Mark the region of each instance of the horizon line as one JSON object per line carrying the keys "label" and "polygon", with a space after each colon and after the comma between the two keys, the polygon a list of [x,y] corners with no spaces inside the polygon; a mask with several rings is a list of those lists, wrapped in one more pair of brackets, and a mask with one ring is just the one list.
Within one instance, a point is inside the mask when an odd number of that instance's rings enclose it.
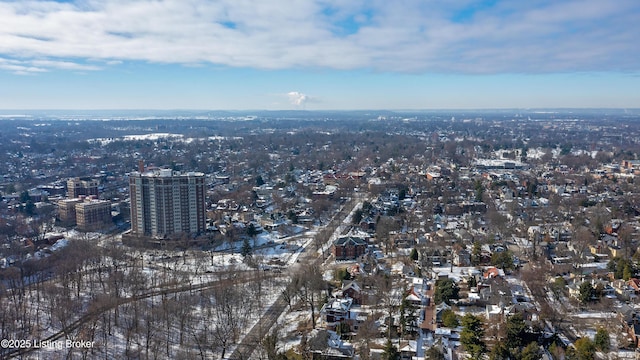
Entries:
{"label": "horizon line", "polygon": [[502,111],[507,110],[603,110],[640,110],[640,107],[489,107],[485,108],[409,108],[405,109],[399,108],[382,108],[378,109],[370,108],[342,109],[218,109],[196,108],[169,108],[165,109],[159,108],[97,108],[93,109],[85,108],[46,108],[38,109],[0,108],[0,112],[35,112],[52,111],[56,112],[63,111],[85,111],[89,112],[110,111],[119,111],[124,112],[129,111],[133,112],[148,111],[156,111],[160,112],[177,111],[220,112],[280,112],[284,111],[293,112],[339,112],[372,111],[406,112],[437,111],[487,111],[498,110]]}

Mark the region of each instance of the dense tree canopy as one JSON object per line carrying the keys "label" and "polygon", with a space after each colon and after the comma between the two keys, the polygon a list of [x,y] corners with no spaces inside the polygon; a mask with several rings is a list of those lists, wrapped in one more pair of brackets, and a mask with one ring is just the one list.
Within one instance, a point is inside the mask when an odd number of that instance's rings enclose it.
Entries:
{"label": "dense tree canopy", "polygon": [[595,356],[596,349],[594,343],[588,338],[584,337],[579,339],[574,343],[575,349],[570,349],[573,351],[568,351],[566,358],[568,360],[594,360]]}
{"label": "dense tree canopy", "polygon": [[503,270],[512,269],[514,268],[513,254],[509,251],[502,251],[493,253],[491,257],[491,264]]}
{"label": "dense tree canopy", "polygon": [[460,341],[465,350],[470,354],[473,359],[480,359],[487,349],[483,340],[484,334],[483,322],[481,318],[468,313],[462,318],[461,322],[463,329],[460,334]]}
{"label": "dense tree canopy", "polygon": [[451,279],[447,278],[445,279],[440,279],[436,281],[435,288],[434,299],[436,303],[444,302],[450,304],[452,299],[459,299],[459,289],[456,283]]}
{"label": "dense tree canopy", "polygon": [[508,317],[506,324],[506,343],[509,348],[518,348],[524,346],[526,340],[527,332],[527,327],[521,314],[516,314]]}
{"label": "dense tree canopy", "polygon": [[594,337],[594,344],[597,349],[603,352],[605,352],[609,351],[611,345],[610,344],[610,338],[609,333],[606,329],[601,327],[597,331]]}
{"label": "dense tree canopy", "polygon": [[580,285],[579,290],[579,300],[582,304],[586,304],[592,301],[596,295],[596,291],[593,287],[589,281],[585,281]]}
{"label": "dense tree canopy", "polygon": [[459,325],[459,321],[457,315],[452,310],[448,309],[447,309],[442,312],[442,321],[444,326],[447,327],[454,328],[458,326]]}

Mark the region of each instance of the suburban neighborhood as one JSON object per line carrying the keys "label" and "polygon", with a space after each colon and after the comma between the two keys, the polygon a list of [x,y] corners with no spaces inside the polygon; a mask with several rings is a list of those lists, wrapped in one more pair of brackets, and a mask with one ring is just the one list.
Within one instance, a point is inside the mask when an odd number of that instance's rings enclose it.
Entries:
{"label": "suburban neighborhood", "polygon": [[326,114],[296,112],[207,117],[101,120],[79,118],[3,119],[0,221],[1,337],[51,343],[60,340],[87,341],[93,346],[59,349],[11,344],[0,350],[3,358],[399,359],[635,359],[640,347],[640,251],[640,179],[640,129],[636,117],[623,114],[577,113],[383,113],[376,115],[349,112]]}

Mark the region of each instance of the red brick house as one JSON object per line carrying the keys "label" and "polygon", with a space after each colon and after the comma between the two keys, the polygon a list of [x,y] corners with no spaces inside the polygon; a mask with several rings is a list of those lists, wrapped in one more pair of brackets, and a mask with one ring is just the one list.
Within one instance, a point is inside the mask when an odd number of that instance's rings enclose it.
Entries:
{"label": "red brick house", "polygon": [[357,258],[365,253],[367,248],[367,242],[364,238],[352,237],[341,237],[334,241],[332,247],[332,252],[336,260],[353,260]]}
{"label": "red brick house", "polygon": [[343,283],[342,290],[342,297],[349,298],[353,299],[353,304],[362,304],[362,290],[357,283],[352,281],[348,283]]}

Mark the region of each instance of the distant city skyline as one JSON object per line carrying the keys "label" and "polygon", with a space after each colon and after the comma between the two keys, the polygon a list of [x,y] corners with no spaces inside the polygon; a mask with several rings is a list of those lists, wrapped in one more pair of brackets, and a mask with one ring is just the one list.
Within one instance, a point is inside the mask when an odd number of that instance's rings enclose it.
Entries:
{"label": "distant city skyline", "polygon": [[636,46],[640,33],[640,2],[634,0],[532,1],[468,0],[434,3],[416,0],[402,2],[315,0],[285,1],[192,0],[174,1],[79,0],[75,1],[0,1],[0,109],[159,109],[265,110],[452,109],[549,108],[640,108],[640,47]]}

